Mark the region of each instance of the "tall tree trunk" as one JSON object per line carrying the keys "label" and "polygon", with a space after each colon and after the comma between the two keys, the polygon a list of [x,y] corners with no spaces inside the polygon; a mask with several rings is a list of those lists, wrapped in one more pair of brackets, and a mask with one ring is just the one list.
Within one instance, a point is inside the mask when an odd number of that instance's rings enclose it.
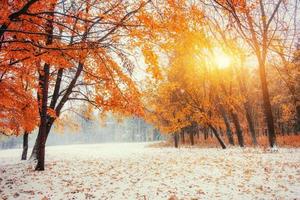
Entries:
{"label": "tall tree trunk", "polygon": [[[47,134],[48,117],[47,113],[48,107],[48,95],[49,81],[50,65],[49,63],[45,63],[43,69],[43,70],[40,74],[40,82],[41,94],[42,94],[40,98],[41,100],[40,119],[39,134],[37,138],[38,140],[38,146],[37,159],[38,161],[35,170],[39,171],[43,171],[44,169],[45,157],[45,145],[48,133]],[[48,34],[46,38],[46,45],[51,45],[53,42],[53,23],[52,19],[54,18],[54,12],[51,12],[49,15],[50,20],[47,21],[45,27],[47,35]],[[51,11],[55,10],[56,3],[52,3],[51,6]]]}
{"label": "tall tree trunk", "polygon": [[185,134],[184,130],[181,130],[180,133],[181,143],[184,144],[185,142],[185,137],[184,132]]}
{"label": "tall tree trunk", "polygon": [[21,160],[26,160],[27,158],[28,144],[28,132],[25,132],[23,136],[23,150],[21,158]]}
{"label": "tall tree trunk", "polygon": [[259,68],[261,83],[262,92],[263,98],[263,102],[264,112],[267,124],[268,130],[268,137],[270,146],[273,147],[276,145],[276,136],[275,131],[274,122],[271,105],[270,100],[268,87],[267,82],[265,69],[265,65],[263,61],[259,61]]}
{"label": "tall tree trunk", "polygon": [[253,118],[252,115],[251,106],[247,100],[244,104],[245,111],[246,113],[246,117],[248,124],[249,130],[250,132],[253,145],[256,146],[257,144],[256,134],[254,126]]}
{"label": "tall tree trunk", "polygon": [[[34,148],[33,146],[32,152],[30,158],[30,160],[38,160],[39,144],[41,135],[40,130],[40,128],[38,134],[38,135],[35,141]],[[47,127],[46,142],[47,140],[47,139],[49,135],[49,133],[53,124],[54,120],[55,119],[51,118],[48,116],[47,120],[48,124],[47,122]]]}
{"label": "tall tree trunk", "polygon": [[34,145],[29,159],[32,160],[37,160],[39,145],[38,146],[39,142],[38,136],[39,138],[40,136],[40,128],[37,136],[37,137],[35,141],[35,144]]}
{"label": "tall tree trunk", "polygon": [[193,121],[191,124],[192,125],[188,128],[190,136],[190,141],[192,146],[195,145],[195,141],[194,137],[197,130],[198,130],[198,126],[196,122]]}
{"label": "tall tree trunk", "polygon": [[296,129],[295,134],[299,134],[300,132],[300,104],[296,106]]}
{"label": "tall tree trunk", "polygon": [[204,140],[207,140],[208,138],[208,129],[206,127],[204,130]]}
{"label": "tall tree trunk", "polygon": [[194,144],[194,132],[195,131],[191,130],[189,131],[190,141],[190,142],[193,147]]}
{"label": "tall tree trunk", "polygon": [[244,141],[243,134],[240,124],[239,119],[237,113],[236,113],[232,111],[231,110],[231,115],[233,120],[234,126],[235,124],[236,133],[238,138],[238,142],[241,147],[244,147]]}
{"label": "tall tree trunk", "polygon": [[177,148],[178,148],[178,133],[174,133],[173,135],[174,141],[174,147]]}
{"label": "tall tree trunk", "polygon": [[38,162],[36,168],[34,169],[38,171],[42,171],[44,170],[45,152],[45,145],[47,134],[47,104],[48,96],[49,76],[49,71],[50,65],[47,63],[45,63],[42,77],[43,75],[42,92],[42,98],[41,96],[42,102],[41,115],[40,120],[41,120],[39,128],[39,132],[38,141],[39,145],[38,152]]}
{"label": "tall tree trunk", "polygon": [[233,136],[231,129],[229,120],[226,114],[226,112],[223,106],[224,105],[220,105],[220,111],[226,127],[226,135],[228,139],[229,143],[229,144],[234,145],[234,141]]}
{"label": "tall tree trunk", "polygon": [[39,139],[37,137],[33,148],[29,159],[32,160],[37,160],[38,150],[39,152],[38,148],[39,150],[38,143]]}
{"label": "tall tree trunk", "polygon": [[211,125],[208,126],[212,129],[213,133],[217,139],[220,144],[222,148],[222,149],[226,149],[226,145],[225,144],[221,137],[215,128]]}
{"label": "tall tree trunk", "polygon": [[[83,64],[81,63],[79,63],[77,67],[77,70],[74,77],[68,87],[65,93],[65,94],[57,105],[55,111],[56,111],[56,115],[59,116],[61,110],[66,102],[67,102],[68,98],[72,91],[83,69]],[[33,149],[32,152],[30,159],[37,159],[38,161],[38,154],[40,147],[40,142],[39,142],[41,139],[41,129],[39,129],[39,132]],[[47,122],[46,129],[47,129],[46,133],[46,137],[45,139],[47,140],[49,134],[52,126],[55,120],[56,119],[49,116],[47,116]],[[58,99],[58,95],[54,95],[57,87],[60,87],[60,81],[56,81],[55,90],[53,95],[52,98],[56,98],[54,100],[52,99],[50,106],[50,108],[54,109],[55,106]],[[38,99],[42,99],[41,98],[38,94]],[[59,78],[61,76],[58,74],[57,78]],[[42,78],[40,78],[40,82],[42,82]],[[42,83],[39,87],[43,87]],[[133,137],[134,140],[134,135],[132,135]],[[41,112],[40,110],[40,114],[41,116]]]}
{"label": "tall tree trunk", "polygon": [[[245,98],[246,100],[243,105],[245,110],[246,118],[248,123],[248,127],[250,132],[253,145],[256,146],[257,144],[257,142],[255,130],[253,117],[251,103],[250,105],[249,99],[248,90],[245,84],[245,74],[242,66],[241,69],[242,70],[239,74],[237,78],[238,79],[239,87],[241,93]],[[241,65],[243,66],[243,64]]]}

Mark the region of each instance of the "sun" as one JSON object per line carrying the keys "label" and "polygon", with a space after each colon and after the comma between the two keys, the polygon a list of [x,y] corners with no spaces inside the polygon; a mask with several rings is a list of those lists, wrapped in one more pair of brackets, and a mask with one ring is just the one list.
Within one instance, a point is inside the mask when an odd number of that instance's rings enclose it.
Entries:
{"label": "sun", "polygon": [[215,49],[214,52],[214,61],[216,64],[218,68],[224,69],[228,67],[230,66],[228,65],[230,65],[232,61],[230,56],[225,53],[220,49]]}

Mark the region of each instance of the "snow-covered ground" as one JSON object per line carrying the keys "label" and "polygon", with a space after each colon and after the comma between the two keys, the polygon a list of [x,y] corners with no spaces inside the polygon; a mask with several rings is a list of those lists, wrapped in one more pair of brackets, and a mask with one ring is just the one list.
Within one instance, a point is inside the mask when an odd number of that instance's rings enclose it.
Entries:
{"label": "snow-covered ground", "polygon": [[144,143],[76,145],[46,147],[46,171],[40,172],[33,171],[33,164],[26,161],[19,161],[21,150],[17,149],[0,151],[0,199],[52,199],[114,199],[118,200],[127,199],[151,199],[155,200],[162,199],[284,199],[300,199],[300,149],[281,149],[277,152],[273,153],[257,149],[248,148],[244,149],[234,148],[225,150],[212,148],[208,149],[190,148],[175,149],[171,148],[150,148]]}

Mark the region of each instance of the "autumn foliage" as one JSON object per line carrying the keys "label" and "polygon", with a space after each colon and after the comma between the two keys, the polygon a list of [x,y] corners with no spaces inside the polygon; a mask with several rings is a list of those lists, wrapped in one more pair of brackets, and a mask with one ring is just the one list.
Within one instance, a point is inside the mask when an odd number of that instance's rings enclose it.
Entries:
{"label": "autumn foliage", "polygon": [[[132,45],[143,35],[134,33],[142,18],[138,16],[138,12],[149,2],[126,2],[112,1],[108,2],[90,1],[62,2],[54,0],[46,1],[30,0],[32,1],[1,1],[1,16],[0,20],[1,28],[0,36],[1,42],[1,78],[0,82],[1,94],[1,122],[1,126],[6,134],[18,134],[23,131],[31,131],[39,125],[39,133],[35,148],[39,161],[37,169],[43,170],[43,159],[45,143],[52,126],[63,110],[78,112],[81,103],[87,103],[102,113],[109,111],[125,115],[136,115],[141,116],[143,112],[139,102],[140,94],[131,76],[134,65],[129,53],[139,46]],[[133,34],[136,40],[130,40]]]}
{"label": "autumn foliage", "polygon": [[[278,47],[278,41],[286,41],[287,37],[292,38],[296,36],[283,36],[279,28],[273,27],[286,20],[272,13],[282,12],[281,6],[283,2],[279,1],[272,6],[268,6],[266,11],[264,3],[240,1],[216,1],[212,4],[207,4],[227,15],[210,14],[214,10],[203,11],[201,3],[177,1],[168,1],[161,11],[167,20],[158,21],[159,17],[152,19],[161,29],[156,34],[155,46],[151,56],[153,66],[160,62],[162,78],[158,80],[148,80],[148,90],[145,91],[146,115],[149,122],[154,124],[164,133],[171,134],[175,141],[179,140],[178,135],[186,134],[195,135],[195,122],[198,130],[203,133],[211,130],[219,133],[232,145],[237,143],[241,146],[249,145],[249,137],[245,133],[250,133],[251,145],[266,145],[258,136],[269,132],[269,144],[273,147],[276,141],[274,131],[278,134],[288,132],[297,133],[299,124],[299,85],[296,80],[299,75],[299,63],[296,55],[300,48],[287,49],[282,45]],[[255,14],[263,15],[260,29],[254,25],[256,21]],[[284,96],[278,89],[282,87],[290,88]],[[278,49],[274,52],[280,55],[279,59],[268,51],[274,51],[275,45]],[[253,68],[251,62],[256,62],[260,68]],[[262,31],[263,38],[258,37],[258,31]],[[256,80],[260,80],[260,84]]]}
{"label": "autumn foliage", "polygon": [[[178,1],[174,0],[162,1],[151,0],[123,1],[116,0],[108,1],[87,0],[69,1],[50,0],[8,1],[1,1],[0,14],[0,132],[9,135],[18,135],[38,128],[38,135],[33,153],[38,160],[37,170],[43,170],[45,143],[53,125],[69,112],[80,113],[82,108],[88,104],[90,113],[97,109],[101,115],[107,112],[115,113],[120,116],[137,116],[143,118],[164,133],[173,135],[176,140],[178,135],[188,133],[192,139],[197,130],[204,132],[211,131],[222,147],[226,148],[226,139],[231,146],[235,144],[233,137],[237,136],[237,142],[242,147],[247,143],[245,133],[249,131],[253,146],[261,142],[255,137],[268,131],[270,147],[275,147],[277,133],[299,133],[300,125],[299,86],[299,49],[295,42],[297,34],[287,35],[290,26],[282,26],[295,15],[280,16],[286,6],[293,7],[289,3],[280,0],[276,3],[266,4],[261,1],[226,1],[216,0],[208,2],[204,1]],[[138,83],[134,76],[136,67],[144,68],[145,74],[142,83]],[[289,42],[289,47],[284,45]]]}

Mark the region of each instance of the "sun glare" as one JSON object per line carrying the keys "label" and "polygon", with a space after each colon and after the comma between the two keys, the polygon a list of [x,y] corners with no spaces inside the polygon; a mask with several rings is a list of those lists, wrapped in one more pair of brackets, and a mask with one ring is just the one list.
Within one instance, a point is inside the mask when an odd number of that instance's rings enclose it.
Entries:
{"label": "sun glare", "polygon": [[214,59],[217,66],[222,69],[227,68],[231,63],[231,58],[221,50],[220,49],[216,49],[218,50],[215,50],[214,55]]}

